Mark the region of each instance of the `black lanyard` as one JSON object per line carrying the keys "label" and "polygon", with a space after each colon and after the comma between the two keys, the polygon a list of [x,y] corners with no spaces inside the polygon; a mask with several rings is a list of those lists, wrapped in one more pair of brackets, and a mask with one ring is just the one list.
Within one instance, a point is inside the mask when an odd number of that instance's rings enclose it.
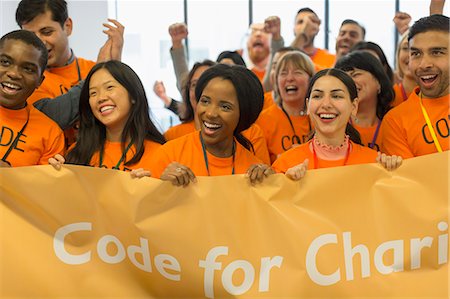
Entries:
{"label": "black lanyard", "polygon": [[[201,131],[200,134],[200,139],[202,147],[205,164],[208,175],[209,177],[210,175],[209,164],[208,160],[207,153],[203,138],[202,139]],[[234,175],[235,173],[235,142],[233,138],[232,153],[232,173],[230,174]]]}
{"label": "black lanyard", "polygon": [[[281,103],[281,108],[282,110],[286,116],[288,120],[294,134],[294,136],[295,136],[300,140],[299,136],[296,133],[295,128],[291,119],[289,115],[282,105]],[[311,131],[311,125],[309,117],[308,116],[308,121],[309,131]]]}
{"label": "black lanyard", "polygon": [[9,164],[10,164],[7,160],[7,158],[13,149],[16,147],[19,140],[27,126],[29,121],[30,116],[30,112],[28,106],[25,106],[27,113],[27,118],[25,123],[22,127],[4,155],[1,160]]}
{"label": "black lanyard", "polygon": [[[119,167],[122,162],[123,162],[126,157],[127,153],[131,147],[132,146],[132,142],[130,142],[123,153],[120,159],[114,167],[111,168],[114,169],[119,170]],[[99,156],[99,167],[103,167],[103,151],[101,151]]]}
{"label": "black lanyard", "polygon": [[[77,83],[79,83],[82,79],[81,72],[78,60],[76,56],[74,56],[74,54],[72,50],[71,49],[71,53],[72,55],[67,64],[68,65],[73,62],[74,59],[75,61],[77,71],[78,79]],[[63,89],[64,86],[61,83],[60,88],[61,95],[63,95],[65,93]],[[68,91],[67,89],[66,92]]]}

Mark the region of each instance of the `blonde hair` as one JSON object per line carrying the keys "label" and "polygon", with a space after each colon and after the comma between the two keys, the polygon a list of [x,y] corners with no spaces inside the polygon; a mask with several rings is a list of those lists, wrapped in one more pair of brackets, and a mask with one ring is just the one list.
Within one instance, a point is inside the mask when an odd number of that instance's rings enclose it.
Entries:
{"label": "blonde hair", "polygon": [[315,72],[315,68],[314,64],[309,56],[302,52],[298,51],[294,51],[292,52],[288,52],[282,55],[282,57],[278,60],[276,68],[275,75],[274,89],[277,96],[276,100],[279,104],[280,101],[279,92],[278,82],[277,84],[279,73],[288,65],[292,65],[297,68],[302,70],[308,74],[310,78],[314,76]]}
{"label": "blonde hair", "polygon": [[409,32],[409,30],[408,30],[402,34],[398,43],[397,46],[395,57],[395,68],[397,75],[401,78],[403,78],[404,74],[400,67],[400,61],[399,57],[401,49],[401,45],[405,39],[407,39]]}

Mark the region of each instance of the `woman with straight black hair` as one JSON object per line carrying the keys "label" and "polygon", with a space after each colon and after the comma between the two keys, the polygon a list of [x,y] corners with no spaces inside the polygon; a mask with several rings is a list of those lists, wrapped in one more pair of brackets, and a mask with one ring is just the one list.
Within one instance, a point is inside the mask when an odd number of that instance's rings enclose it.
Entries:
{"label": "woman with straight black hair", "polygon": [[197,100],[196,115],[200,126],[200,130],[170,141],[160,148],[154,165],[155,175],[163,180],[171,181],[175,185],[187,185],[198,176],[214,176],[240,174],[247,173],[252,183],[259,181],[272,172],[269,165],[262,164],[260,160],[251,152],[252,143],[241,133],[252,125],[259,115],[263,105],[263,90],[259,80],[254,73],[242,66],[218,64],[205,71],[199,79],[195,91],[195,95]]}
{"label": "woman with straight black hair", "polygon": [[309,142],[294,148],[284,153],[274,162],[273,167],[277,172],[285,173],[290,179],[299,180],[305,175],[307,169],[314,169],[352,165],[378,162],[388,170],[392,170],[400,166],[402,159],[397,156],[387,156],[376,151],[358,144],[353,135],[354,131],[349,123],[351,116],[356,114],[358,107],[358,95],[357,88],[351,77],[341,70],[332,68],[319,71],[311,80],[307,93],[308,113],[314,125],[314,136]]}
{"label": "woman with straight black hair", "polygon": [[58,168],[63,163],[116,169],[131,171],[133,176],[150,176],[149,167],[155,151],[166,141],[150,119],[148,102],[143,85],[137,74],[127,65],[118,61],[109,61],[95,65],[88,74],[81,92],[79,108],[80,118],[80,128],[76,144],[68,152],[65,158],[58,156],[48,162]]}
{"label": "woman with straight black hair", "polygon": [[361,136],[362,143],[367,146],[376,150],[380,150],[379,143],[381,139],[380,132],[380,128],[383,117],[390,109],[395,96],[392,83],[387,76],[379,60],[369,53],[362,51],[355,51],[344,56],[337,61],[335,67],[342,70],[351,76],[356,85],[358,93],[358,110],[356,115],[352,116],[351,121],[352,125],[357,129]]}

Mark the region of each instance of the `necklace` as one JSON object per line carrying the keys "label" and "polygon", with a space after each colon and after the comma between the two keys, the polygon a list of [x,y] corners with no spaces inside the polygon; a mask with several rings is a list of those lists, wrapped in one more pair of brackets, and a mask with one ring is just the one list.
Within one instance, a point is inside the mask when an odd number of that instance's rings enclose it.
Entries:
{"label": "necklace", "polygon": [[[126,157],[127,153],[131,147],[132,146],[132,142],[130,140],[130,142],[127,146],[124,152],[123,152],[121,157],[117,163],[112,169],[119,170],[119,167],[122,162],[123,162]],[[101,151],[99,156],[99,166],[100,168],[103,167],[103,151]]]}
{"label": "necklace", "polygon": [[[202,148],[204,159],[205,164],[208,175],[209,177],[210,175],[209,164],[208,160],[206,147],[204,143],[204,141],[202,137],[201,132],[199,132]],[[230,174],[234,175],[235,173],[235,142],[233,138],[232,151],[232,173]]]}
{"label": "necklace", "polygon": [[[320,168],[318,166],[318,159],[315,147],[315,136],[311,142],[312,144],[313,157],[314,161],[314,169]],[[350,141],[348,141],[347,149],[346,154],[343,165],[344,166],[347,164],[349,157],[351,147],[350,145]]]}

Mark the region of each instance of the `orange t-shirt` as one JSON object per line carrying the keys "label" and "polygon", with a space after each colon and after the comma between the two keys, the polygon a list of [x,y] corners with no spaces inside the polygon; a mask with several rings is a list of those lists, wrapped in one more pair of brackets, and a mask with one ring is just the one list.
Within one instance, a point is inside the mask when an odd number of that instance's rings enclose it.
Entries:
{"label": "orange t-shirt", "polygon": [[[258,125],[254,124],[242,132],[243,136],[247,138],[252,144],[255,152],[255,156],[265,163],[270,165],[269,153],[267,147],[265,138],[262,129]],[[180,137],[196,131],[194,121],[191,122],[180,124],[170,128],[164,133],[164,137],[169,141]]]}
{"label": "orange t-shirt", "polygon": [[274,99],[273,96],[273,91],[269,91],[264,93],[264,100],[263,111],[274,105],[275,105]]}
{"label": "orange t-shirt", "polygon": [[[118,168],[123,171],[130,171],[134,169],[142,168],[146,170],[150,170],[153,162],[154,156],[156,152],[162,145],[156,142],[149,140],[144,140],[144,152],[141,158],[138,163],[129,166],[125,166],[123,161],[119,164]],[[104,149],[103,159],[102,164],[102,168],[111,169],[117,165],[121,158],[123,153],[122,148],[121,142],[112,142],[106,141]],[[100,167],[100,158],[99,151],[92,156],[91,160],[90,165],[94,167]],[[124,160],[127,161],[131,159],[135,153],[135,148],[133,145],[127,152],[126,156]]]}
{"label": "orange t-shirt", "polygon": [[[285,173],[290,168],[302,163],[307,159],[309,159],[308,169],[325,168],[343,166],[345,159],[333,160],[328,160],[318,159],[318,166],[314,165],[314,155],[312,149],[311,140],[307,143],[303,144],[288,151],[280,155],[278,159],[273,163],[272,168],[278,173]],[[371,149],[354,143],[349,140],[351,148],[346,165],[350,165],[372,163],[376,163],[377,152]]]}
{"label": "orange t-shirt", "polygon": [[273,105],[261,113],[256,123],[260,126],[263,131],[269,152],[271,162],[275,161],[278,155],[291,148],[293,144],[302,144],[308,140],[308,136],[312,128],[309,117],[308,115],[300,116],[290,116],[295,132],[291,126],[288,118],[278,105]]}
{"label": "orange t-shirt", "polygon": [[391,103],[391,107],[395,107],[407,100],[410,94],[407,94],[402,84],[400,83],[396,83],[393,87],[395,93],[395,97],[393,102]]}
{"label": "orange t-shirt", "polygon": [[316,71],[323,69],[329,68],[333,67],[335,63],[336,57],[335,55],[330,53],[325,49],[323,49],[317,48],[317,49],[313,56],[310,57],[316,67]]}
{"label": "orange t-shirt", "polygon": [[[381,128],[382,135],[381,146],[382,152],[391,155],[399,155],[404,158],[410,158],[427,154],[436,153],[437,149],[429,130],[420,106],[420,101],[419,94],[420,90],[417,86],[406,101],[389,111],[384,117]],[[444,151],[449,150],[450,136],[449,127],[450,127],[449,110],[449,103],[450,97],[447,95],[442,97],[431,99],[423,98],[423,104],[436,134],[437,140]]]}
{"label": "orange t-shirt", "polygon": [[6,159],[13,167],[20,166],[45,165],[48,164],[48,159],[58,154],[64,155],[65,146],[63,133],[58,125],[44,114],[31,105],[26,106],[28,107],[17,110],[6,109],[0,105],[1,132],[0,133],[0,159],[4,157],[28,119],[28,122],[16,145],[11,150]]}
{"label": "orange t-shirt", "polygon": [[[206,165],[200,140],[199,132],[192,133],[170,141],[160,147],[155,156],[151,170],[155,177],[159,178],[167,166],[172,162],[177,162],[190,168],[196,176],[208,176]],[[252,164],[261,163],[259,159],[237,142],[236,146],[234,162],[234,174],[244,174]],[[231,175],[233,168],[233,157],[219,158],[207,152],[208,165],[211,176]]]}
{"label": "orange t-shirt", "polygon": [[174,126],[168,129],[164,134],[164,136],[167,141],[172,140],[191,133],[195,131],[196,131],[195,124],[194,120],[189,122],[183,123]]}
{"label": "orange t-shirt", "polygon": [[54,98],[66,93],[70,88],[79,83],[80,79],[84,79],[95,64],[95,62],[83,59],[84,58],[76,58],[73,62],[66,66],[51,68],[47,68],[44,72],[45,79],[42,83],[27,100],[28,104],[32,105],[35,102],[43,98]]}
{"label": "orange t-shirt", "polygon": [[[363,145],[369,147],[369,144],[372,143],[374,137],[378,127],[379,123],[375,124],[374,126],[368,127],[363,127],[356,125],[353,121],[352,125],[360,134],[361,140]],[[372,148],[377,151],[380,151],[380,142],[382,138],[381,129],[382,128],[380,128],[377,135],[374,146]],[[381,123],[380,126],[381,127]]]}
{"label": "orange t-shirt", "polygon": [[261,83],[262,85],[263,83],[263,82],[265,74],[266,71],[264,70],[260,71],[253,67],[251,70],[259,79]]}

